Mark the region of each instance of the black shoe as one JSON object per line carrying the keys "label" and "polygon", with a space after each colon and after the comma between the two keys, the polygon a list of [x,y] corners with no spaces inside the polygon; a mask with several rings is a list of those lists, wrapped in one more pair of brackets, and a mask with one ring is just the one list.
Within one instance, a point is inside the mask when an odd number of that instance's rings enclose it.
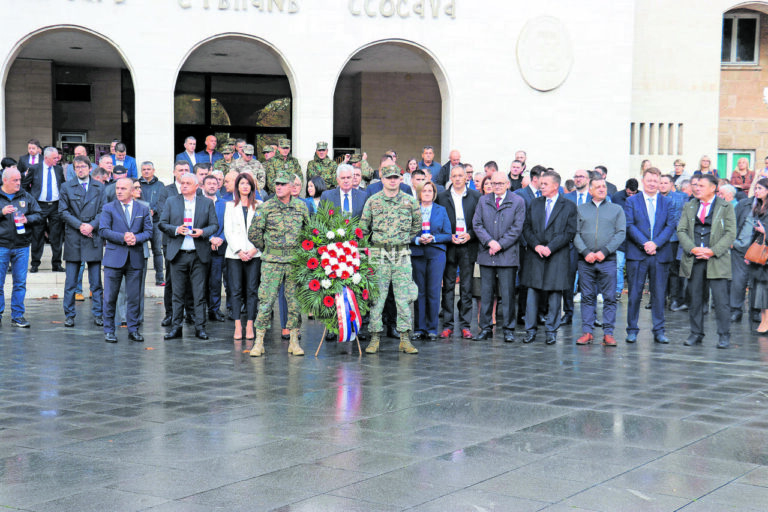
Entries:
{"label": "black shoe", "polygon": [[386,329],[386,337],[398,339],[399,338],[399,334],[394,326],[390,325],[388,325]]}
{"label": "black shoe", "polygon": [[66,327],[70,327],[70,328],[75,326],[75,321],[74,317],[67,317],[64,323],[65,328]]}
{"label": "black shoe", "polygon": [[171,325],[172,323],[172,316],[170,315],[165,317],[164,317],[162,321],[161,322],[161,326],[163,327],[167,327]]}
{"label": "black shoe", "polygon": [[120,327],[127,327],[127,321],[123,321],[120,323]]}
{"label": "black shoe", "polygon": [[211,311],[208,316],[210,321],[224,322],[225,318],[223,314],[222,314],[218,311]]}
{"label": "black shoe", "polygon": [[102,317],[95,317],[94,320],[94,324],[97,326],[103,326],[103,321]]}
{"label": "black shoe", "polygon": [[137,342],[144,342],[144,337],[137,331],[133,331],[135,332],[130,332],[128,335],[129,340]]}
{"label": "black shoe", "polygon": [[703,339],[703,337],[698,335],[692,334],[691,333],[684,343],[685,346],[691,346],[697,344],[701,344]]}
{"label": "black shoe", "polygon": [[622,297],[622,293],[621,292],[617,292],[615,295],[615,299],[617,303],[618,302],[620,301]]}
{"label": "black shoe", "polygon": [[429,333],[427,336],[429,341],[433,341],[433,342],[438,340],[438,335],[433,333]]}
{"label": "black shoe", "polygon": [[118,341],[117,337],[116,337],[115,333],[105,333],[105,342],[110,343],[117,343]]}
{"label": "black shoe", "polygon": [[65,272],[65,269],[60,265],[56,265],[58,266],[53,266],[52,269],[53,272]]}
{"label": "black shoe", "polygon": [[204,329],[197,329],[195,333],[196,337],[202,340],[208,340],[209,336],[208,335]]}
{"label": "black shoe", "polygon": [[493,335],[493,331],[489,329],[483,329],[478,335],[474,337],[474,339],[479,341],[483,341],[491,339]]}
{"label": "black shoe", "polygon": [[504,342],[509,343],[513,343],[515,340],[515,336],[514,331],[506,331],[504,334]]}
{"label": "black shoe", "polygon": [[12,325],[16,327],[23,328],[30,328],[30,323],[23,317],[17,317],[19,318],[12,319]]}
{"label": "black shoe", "polygon": [[660,335],[654,335],[654,341],[655,343],[664,344],[669,344],[670,342],[669,338],[667,337],[663,334],[658,334]]}
{"label": "black shoe", "polygon": [[742,312],[738,311],[735,312],[731,314],[730,321],[733,323],[741,322],[743,316]]}
{"label": "black shoe", "polygon": [[39,269],[39,267],[37,266],[31,266],[29,270],[29,273],[38,273]]}
{"label": "black shoe", "polygon": [[227,319],[231,321],[234,321],[235,319],[233,315],[233,312],[231,308],[228,308],[227,311]]}
{"label": "black shoe", "polygon": [[564,325],[572,325],[573,321],[572,320],[572,315],[570,314],[566,314],[562,317],[561,322],[561,324]]}
{"label": "black shoe", "polygon": [[651,310],[652,309],[652,305],[650,302],[648,303],[643,307],[647,310]]}
{"label": "black shoe", "polygon": [[546,336],[546,344],[549,345],[554,344],[556,343],[557,335],[556,333],[547,333]]}
{"label": "black shoe", "polygon": [[536,340],[536,335],[537,335],[536,331],[529,331],[525,333],[525,336],[522,343],[527,343],[525,344],[531,343]]}
{"label": "black shoe", "polygon": [[629,343],[636,343],[637,341],[637,333],[628,333],[625,339],[626,342]]}
{"label": "black shoe", "polygon": [[751,317],[751,321],[755,323],[757,323],[761,322],[760,313],[752,313]]}
{"label": "black shoe", "polygon": [[424,337],[424,333],[419,331],[415,331],[411,336],[411,340],[414,341],[422,340]]}
{"label": "black shoe", "polygon": [[182,331],[181,327],[174,327],[168,332],[164,335],[164,339],[167,340],[179,338],[183,337],[182,336]]}
{"label": "black shoe", "polygon": [[593,324],[593,327],[598,328],[602,328],[603,326],[602,322],[596,319]]}
{"label": "black shoe", "polygon": [[[328,332],[326,336],[326,341],[336,341],[337,339],[337,335],[336,333],[332,333]],[[300,336],[299,337],[300,339]]]}
{"label": "black shoe", "polygon": [[718,349],[726,349],[730,347],[730,336],[729,334],[719,335],[719,340],[717,346]]}
{"label": "black shoe", "polygon": [[193,315],[187,315],[186,318],[186,323],[189,325],[194,325],[195,323],[195,319]]}
{"label": "black shoe", "polygon": [[677,311],[677,309],[679,306],[678,302],[673,300],[670,304],[669,306],[669,310],[675,312],[673,311]]}

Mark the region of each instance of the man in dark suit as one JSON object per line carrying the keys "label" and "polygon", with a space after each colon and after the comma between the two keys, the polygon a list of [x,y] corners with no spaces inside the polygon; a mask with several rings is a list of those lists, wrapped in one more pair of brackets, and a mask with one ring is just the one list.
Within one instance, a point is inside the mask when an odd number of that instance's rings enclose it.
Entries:
{"label": "man in dark suit", "polygon": [[126,168],[122,166],[114,166],[112,174],[112,181],[105,185],[103,193],[105,197],[104,204],[110,203],[116,199],[116,194],[115,189],[116,181],[124,177],[128,177]]}
{"label": "man in dark suit", "polygon": [[127,307],[126,320],[130,340],[143,343],[144,339],[138,330],[140,314],[142,273],[145,265],[143,244],[152,237],[152,221],[149,208],[134,200],[132,196],[132,179],[122,178],[116,184],[116,200],[104,205],[99,223],[99,234],[107,242],[103,258],[104,274],[104,295],[103,318],[105,341],[109,343],[116,343],[115,326],[115,310],[122,279],[125,278]]}
{"label": "man in dark suit", "polygon": [[524,262],[525,271],[520,284],[528,288],[525,321],[526,334],[523,343],[532,343],[536,337],[539,299],[546,299],[548,304],[545,322],[547,345],[556,343],[557,333],[561,320],[560,315],[562,292],[567,288],[568,274],[562,270],[568,268],[570,261],[570,245],[576,232],[576,205],[559,194],[561,178],[555,171],[547,171],[538,179],[542,196],[531,201],[526,217],[523,233],[526,248]]}
{"label": "man in dark suit", "polygon": [[[211,174],[202,179],[203,196],[214,202],[214,209],[216,213],[218,230],[210,237],[211,259],[208,268],[208,290],[206,299],[208,310],[208,318],[213,321],[224,322],[226,318],[220,311],[221,301],[221,290],[223,277],[226,265],[225,256],[227,246],[224,234],[224,219],[226,204],[224,200],[217,196],[218,188],[218,179]],[[224,281],[226,286],[226,278]]]}
{"label": "man in dark suit", "polygon": [[338,209],[353,217],[361,217],[363,208],[368,197],[366,192],[352,188],[354,168],[348,164],[342,164],[337,167],[336,176],[338,188],[327,190],[321,194],[321,201],[329,201]]}
{"label": "man in dark suit", "polygon": [[[536,165],[530,169],[529,175],[530,179],[528,186],[517,190],[514,193],[521,196],[525,202],[527,215],[530,210],[530,205],[534,198],[541,197],[541,191],[539,187],[539,180],[542,174],[547,170],[544,166]],[[521,285],[521,277],[524,272],[524,263],[525,239],[521,236],[521,253],[516,286],[516,294],[518,302],[517,311],[518,311],[517,318],[518,325],[524,325],[524,315],[526,310],[527,298],[527,288]],[[539,323],[543,325],[543,319],[546,312],[545,305],[540,303]],[[524,153],[519,150],[518,153]]]}
{"label": "man in dark suit", "polygon": [[87,262],[89,283],[92,296],[92,312],[96,325],[103,326],[102,313],[103,305],[101,271],[101,265],[103,246],[99,231],[99,223],[104,202],[103,184],[89,177],[91,167],[89,159],[84,156],[77,156],[72,163],[76,177],[63,185],[60,196],[59,209],[64,225],[64,259],[66,263],[66,276],[63,305],[66,319],[64,325],[68,327],[74,327],[76,314],[75,303],[75,292],[81,263]]}
{"label": "man in dark suit", "polygon": [[37,273],[40,265],[45,242],[45,232],[47,232],[52,252],[52,271],[64,272],[61,262],[62,230],[61,217],[59,213],[59,200],[60,190],[65,181],[63,169],[54,163],[58,157],[58,151],[52,147],[47,147],[44,152],[42,161],[30,167],[22,182],[22,187],[26,190],[37,200],[42,212],[42,220],[33,225],[30,273]]}
{"label": "man in dark suit", "polygon": [[205,340],[209,338],[205,330],[206,320],[205,306],[207,285],[207,267],[211,258],[210,238],[218,231],[218,223],[214,203],[209,199],[198,195],[198,177],[192,174],[184,174],[180,179],[181,194],[167,199],[162,211],[159,226],[168,237],[168,243],[166,257],[170,262],[173,285],[173,320],[171,330],[165,335],[165,339],[181,338],[184,306],[187,293],[187,277],[191,278],[191,288],[194,304],[195,328],[197,338]]}
{"label": "man in dark suit", "polygon": [[28,142],[28,153],[20,157],[18,162],[17,167],[23,179],[26,174],[26,171],[32,166],[42,162],[42,147],[40,143],[37,139],[30,139]]}
{"label": "man in dark suit", "polygon": [[[574,295],[577,291],[574,289],[578,266],[578,255],[576,250],[571,245],[570,252],[570,257],[568,271],[568,288],[564,290],[563,301],[563,314],[562,324],[567,325],[571,325],[574,312]],[[573,178],[575,186],[575,190],[565,194],[565,198],[573,202],[578,207],[591,201],[592,197],[589,192],[589,172],[585,170],[576,170]]]}
{"label": "man in dark suit", "polygon": [[538,197],[541,197],[541,192],[539,188],[539,177],[547,170],[543,166],[537,165],[530,169],[530,182],[528,186],[515,191],[515,193],[521,196],[524,200],[527,208],[529,207],[532,200]]}
{"label": "man in dark suit", "polygon": [[196,144],[196,140],[194,136],[189,136],[185,139],[184,146],[185,150],[175,156],[175,162],[184,161],[189,164],[189,169],[191,170],[197,162],[196,153],[195,154]]}
{"label": "man in dark suit", "polygon": [[754,278],[751,274],[749,264],[745,262],[745,254],[752,241],[755,223],[751,213],[753,198],[746,198],[739,201],[735,209],[736,227],[737,237],[733,244],[731,257],[732,277],[730,284],[730,321],[739,323],[742,319],[747,286],[751,290],[747,309],[749,318],[753,310],[754,300]]}
{"label": "man in dark suit", "polygon": [[447,246],[445,270],[443,275],[442,298],[443,323],[444,329],[440,334],[440,338],[450,338],[454,329],[454,304],[457,267],[459,271],[460,295],[458,305],[458,329],[464,339],[472,339],[472,334],[470,330],[472,309],[472,282],[474,270],[474,263],[477,259],[478,243],[472,223],[477,206],[481,196],[479,192],[466,188],[466,173],[463,165],[459,164],[450,170],[450,181],[452,185],[450,189],[438,195],[437,203],[445,208],[451,225],[452,237],[451,243]]}
{"label": "man in dark suit", "polygon": [[661,172],[652,166],[644,172],[642,180],[643,191],[627,199],[625,204],[626,224],[626,251],[629,298],[627,314],[627,343],[633,343],[637,341],[639,310],[646,276],[649,280],[652,306],[653,333],[655,342],[665,344],[670,342],[665,333],[665,319],[664,310],[667,284],[670,265],[675,256],[672,251],[670,240],[676,229],[675,212],[671,201],[658,192]]}

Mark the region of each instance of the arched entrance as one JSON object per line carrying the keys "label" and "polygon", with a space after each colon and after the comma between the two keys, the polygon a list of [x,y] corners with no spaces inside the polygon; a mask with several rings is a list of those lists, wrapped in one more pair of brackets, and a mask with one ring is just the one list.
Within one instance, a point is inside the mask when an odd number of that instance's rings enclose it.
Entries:
{"label": "arched entrance", "polygon": [[260,158],[262,145],[276,143],[279,138],[292,138],[293,120],[293,75],[284,58],[274,47],[259,39],[243,34],[225,34],[216,36],[200,43],[188,55],[179,71],[174,94],[175,129],[174,140],[176,152],[182,152],[185,138],[193,135],[197,140],[197,151],[202,151],[204,138],[210,134],[216,134],[220,147],[227,138],[245,139],[248,144],[253,144]]}
{"label": "arched entrance", "polygon": [[127,144],[129,154],[135,154],[135,128],[134,87],[131,70],[125,58],[116,45],[103,35],[80,26],[59,26],[46,28],[30,34],[20,41],[3,68],[5,154],[17,156],[26,153],[28,139],[37,139],[44,145],[55,145],[63,150],[64,158],[71,158],[74,147],[79,144],[85,145],[92,159],[109,150],[110,141],[118,138]]}
{"label": "arched entrance", "polygon": [[333,145],[337,154],[354,149],[361,149],[370,155],[371,166],[378,167],[377,157],[387,150],[394,149],[398,152],[398,163],[403,166],[409,157],[420,157],[422,146],[429,145],[435,146],[435,160],[440,161],[449,144],[450,134],[449,88],[445,74],[432,54],[422,47],[407,41],[389,40],[375,42],[358,50],[349,58],[338,77],[334,97],[334,134]]}

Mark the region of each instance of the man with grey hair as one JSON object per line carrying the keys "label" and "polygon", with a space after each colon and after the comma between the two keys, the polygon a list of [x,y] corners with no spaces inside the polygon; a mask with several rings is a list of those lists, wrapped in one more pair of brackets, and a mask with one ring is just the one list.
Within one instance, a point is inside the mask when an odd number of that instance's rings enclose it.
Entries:
{"label": "man with grey hair", "polygon": [[368,197],[367,193],[353,187],[354,168],[348,164],[340,164],[336,170],[336,179],[338,188],[327,190],[321,194],[321,201],[328,201],[347,215],[354,217],[361,217],[365,203]]}
{"label": "man with grey hair", "polygon": [[0,272],[2,276],[2,285],[0,285],[0,319],[5,308],[4,285],[6,275],[10,264],[13,283],[11,299],[11,312],[12,324],[17,327],[29,328],[30,324],[24,317],[25,308],[24,303],[26,288],[27,271],[30,252],[29,248],[32,237],[31,226],[40,221],[40,209],[34,197],[21,189],[21,175],[14,162],[13,166],[6,167],[3,171],[0,199],[0,264]]}
{"label": "man with grey hair", "polygon": [[451,179],[451,172],[453,168],[462,165],[461,160],[461,155],[459,151],[454,149],[449,152],[449,160],[440,170],[433,181],[445,188]]}
{"label": "man with grey hair", "polygon": [[38,202],[41,212],[41,220],[33,225],[32,239],[31,262],[30,273],[38,272],[46,239],[44,235],[47,231],[52,253],[52,270],[56,272],[64,272],[61,260],[62,236],[62,226],[61,217],[58,210],[59,198],[59,192],[65,181],[63,169],[54,163],[58,157],[58,151],[53,147],[48,147],[44,150],[43,161],[30,167],[22,181],[22,186]]}
{"label": "man with grey hair", "polygon": [[723,185],[719,187],[717,196],[732,204],[735,208],[739,201],[736,198],[736,190],[733,185],[727,184],[729,185]]}

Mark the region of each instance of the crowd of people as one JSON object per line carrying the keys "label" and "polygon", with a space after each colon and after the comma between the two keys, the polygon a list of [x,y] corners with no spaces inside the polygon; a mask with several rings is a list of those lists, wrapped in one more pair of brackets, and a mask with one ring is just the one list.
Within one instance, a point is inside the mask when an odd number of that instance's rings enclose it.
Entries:
{"label": "crowd of people", "polygon": [[[27,153],[18,159],[3,158],[0,228],[0,272],[12,274],[11,321],[15,327],[28,328],[24,306],[27,272],[38,273],[45,243],[51,245],[51,271],[66,273],[63,298],[64,326],[74,328],[86,269],[90,286],[92,322],[103,328],[105,341],[117,343],[116,326],[125,325],[130,341],[141,342],[146,278],[152,257],[156,286],[164,286],[166,340],[183,337],[183,323],[194,326],[195,337],[207,340],[206,322],[234,321],[233,339],[254,341],[251,357],[265,354],[264,335],[272,323],[273,304],[277,301],[281,333],[293,355],[304,355],[299,341],[302,317],[289,269],[294,254],[301,249],[300,230],[324,202],[361,222],[377,272],[380,293],[364,323],[360,338],[369,340],[366,353],[378,352],[382,336],[400,338],[399,351],[417,353],[414,341],[456,337],[486,341],[496,333],[513,343],[517,325],[524,327],[523,343],[532,343],[543,326],[546,344],[555,344],[560,326],[573,323],[575,303],[581,307],[581,334],[574,342],[582,346],[596,341],[595,330],[602,329],[602,345],[616,346],[616,309],[627,283],[626,343],[636,343],[646,281],[650,292],[651,332],[656,343],[667,344],[664,310],[689,311],[690,333],[683,345],[701,344],[705,335],[703,319],[713,301],[719,349],[730,346],[730,323],[741,321],[745,308],[758,333],[768,333],[768,269],[745,258],[751,244],[764,241],[768,209],[768,167],[757,174],[741,158],[728,181],[720,179],[707,156],[701,158],[697,171],[687,174],[684,161],[675,160],[674,171],[666,174],[644,160],[639,179],[630,178],[621,190],[608,181],[606,166],[577,170],[567,180],[553,169],[538,165],[529,168],[525,151],[518,151],[507,172],[491,160],[476,170],[454,149],[444,165],[436,161],[432,145],[400,167],[396,151],[387,151],[373,167],[365,154],[347,154],[339,163],[328,156],[328,144],[320,141],[305,171],[291,154],[290,139],[262,147],[263,162],[255,157],[254,147],[242,139],[222,141],[209,134],[200,153],[194,137],[187,137],[173,165],[173,183],[159,181],[153,162],[136,162],[119,139],[94,163],[79,145],[70,164],[60,165],[61,151],[30,139]],[[477,303],[477,333],[471,331],[473,304]],[[5,307],[4,290],[0,288],[0,320]]]}

